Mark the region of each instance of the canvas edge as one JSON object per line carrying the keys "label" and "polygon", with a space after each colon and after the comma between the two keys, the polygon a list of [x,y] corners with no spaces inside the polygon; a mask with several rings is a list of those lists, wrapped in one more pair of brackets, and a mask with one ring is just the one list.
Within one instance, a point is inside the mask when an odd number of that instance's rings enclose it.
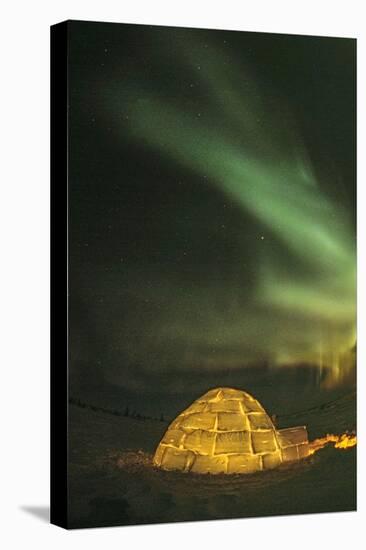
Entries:
{"label": "canvas edge", "polygon": [[51,248],[50,252],[51,262],[51,300],[50,323],[51,328],[50,387],[51,404],[50,409],[50,443],[50,522],[64,528],[68,528],[68,483],[67,479],[68,465],[68,115],[68,22],[63,22],[50,27],[50,90],[51,94],[50,131],[50,147],[51,163],[50,180],[51,188],[50,192],[51,232],[50,238]]}

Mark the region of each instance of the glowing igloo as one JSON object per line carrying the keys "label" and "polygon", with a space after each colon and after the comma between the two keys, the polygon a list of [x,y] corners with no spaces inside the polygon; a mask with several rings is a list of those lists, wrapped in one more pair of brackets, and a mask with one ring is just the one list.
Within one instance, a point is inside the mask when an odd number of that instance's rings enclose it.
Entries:
{"label": "glowing igloo", "polygon": [[284,462],[295,461],[306,457],[309,453],[307,430],[304,426],[277,431],[272,421],[258,401],[245,391],[229,388],[217,388],[209,391],[195,401],[172,422],[158,446],[153,459],[154,465],[166,470],[180,470],[186,472],[224,474],[248,473],[275,468]]}

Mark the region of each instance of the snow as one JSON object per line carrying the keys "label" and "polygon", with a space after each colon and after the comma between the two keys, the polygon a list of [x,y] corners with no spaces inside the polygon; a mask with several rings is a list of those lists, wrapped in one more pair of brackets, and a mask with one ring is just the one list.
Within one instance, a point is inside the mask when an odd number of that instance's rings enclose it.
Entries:
{"label": "snow", "polygon": [[[349,511],[356,509],[356,448],[338,450],[329,446],[297,464],[282,466],[275,470],[248,475],[200,475],[161,471],[152,466],[152,455],[169,423],[148,419],[143,420],[109,414],[70,404],[69,489],[69,527],[87,527],[201,520],[324,512]],[[307,424],[310,439],[329,433],[341,433],[346,430],[355,429],[355,394],[351,393],[339,399],[308,410],[279,418],[279,428]]]}

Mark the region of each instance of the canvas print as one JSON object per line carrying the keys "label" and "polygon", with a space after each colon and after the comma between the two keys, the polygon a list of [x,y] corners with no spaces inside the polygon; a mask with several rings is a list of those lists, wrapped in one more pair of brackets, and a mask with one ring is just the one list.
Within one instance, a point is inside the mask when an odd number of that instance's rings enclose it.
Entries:
{"label": "canvas print", "polygon": [[355,122],[356,43],[354,39],[73,21],[63,23],[65,84],[67,103],[67,153],[66,178],[56,186],[67,189],[67,206],[64,212],[67,234],[67,360],[56,368],[68,374],[56,391],[67,388],[67,420],[64,425],[68,451],[63,474],[67,491],[54,499],[64,499],[66,528],[159,523],[356,510],[356,193]]}

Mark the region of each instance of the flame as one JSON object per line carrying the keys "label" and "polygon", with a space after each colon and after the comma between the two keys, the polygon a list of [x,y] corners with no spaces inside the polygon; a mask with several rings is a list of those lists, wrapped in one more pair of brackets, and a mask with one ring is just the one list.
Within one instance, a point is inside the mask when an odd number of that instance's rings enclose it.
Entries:
{"label": "flame", "polygon": [[346,449],[355,446],[357,443],[357,438],[355,432],[348,432],[338,435],[328,434],[324,437],[315,439],[315,440],[309,443],[309,455],[311,455],[318,451],[328,444],[333,443],[335,448],[342,449]]}

